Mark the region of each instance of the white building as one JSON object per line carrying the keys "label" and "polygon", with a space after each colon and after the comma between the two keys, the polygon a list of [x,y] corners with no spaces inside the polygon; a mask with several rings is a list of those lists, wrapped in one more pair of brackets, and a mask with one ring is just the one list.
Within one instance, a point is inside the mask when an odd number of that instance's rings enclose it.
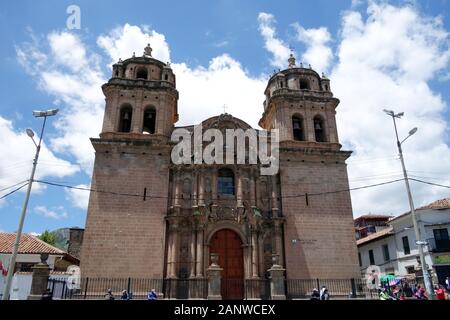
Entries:
{"label": "white building", "polygon": [[[361,272],[365,274],[368,266],[373,265],[378,265],[383,273],[392,274],[403,276],[409,275],[414,276],[416,272],[420,269],[420,263],[414,230],[410,212],[391,219],[389,222],[390,227],[370,235],[357,241]],[[434,285],[438,282],[443,284],[446,277],[450,277],[450,240],[449,236],[450,224],[450,198],[438,200],[426,206],[416,209],[416,216],[422,239],[428,243],[424,248],[426,265],[433,278]]]}
{"label": "white building", "polygon": [[[66,271],[67,267],[71,265],[79,265],[79,260],[66,252],[44,242],[36,237],[29,234],[22,234],[19,246],[19,250],[14,269],[14,276],[11,289],[11,299],[26,299],[30,291],[31,285],[32,267],[41,261],[40,254],[48,254],[47,263],[51,269],[53,274],[58,274],[61,278],[61,272],[57,273],[52,271]],[[10,270],[9,264],[11,256],[13,245],[16,237],[15,233],[0,232],[0,265],[2,270]],[[6,280],[6,274],[0,270],[0,297],[2,296]]]}

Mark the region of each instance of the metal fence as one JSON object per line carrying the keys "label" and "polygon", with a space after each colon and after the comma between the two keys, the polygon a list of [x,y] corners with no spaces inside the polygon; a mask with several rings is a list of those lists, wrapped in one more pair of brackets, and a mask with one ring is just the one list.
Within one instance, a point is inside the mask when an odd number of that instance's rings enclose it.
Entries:
{"label": "metal fence", "polygon": [[53,278],[48,280],[48,287],[52,293],[53,299],[104,299],[109,289],[115,299],[120,299],[124,290],[128,292],[130,299],[147,299],[148,292],[154,289],[160,298],[173,299],[206,299],[207,295],[208,283],[206,279],[156,279],[134,278],[82,278],[78,280],[77,285],[70,284],[70,280]]}
{"label": "metal fence", "polygon": [[[53,278],[48,280],[48,287],[54,299],[105,299],[106,294],[110,289],[115,299],[120,299],[123,290],[127,290],[131,299],[147,299],[148,292],[153,289],[158,293],[159,299],[207,299],[208,293],[208,279],[155,279],[133,278],[80,278],[77,284],[71,284],[67,278],[63,279]],[[285,279],[286,299],[307,299],[311,297],[312,290],[315,288],[319,290],[324,286],[328,289],[331,298],[378,298],[377,289],[369,290],[365,279]],[[258,299],[267,300],[271,298],[271,280],[267,279],[222,279],[221,284],[222,299]],[[413,283],[408,283],[409,287],[413,287]],[[403,282],[400,286],[404,286]]]}
{"label": "metal fence", "polygon": [[310,298],[313,290],[314,289],[320,290],[324,285],[328,290],[331,297],[346,298],[371,297],[374,293],[369,290],[364,279],[286,279],[286,295],[287,299],[301,299]]}

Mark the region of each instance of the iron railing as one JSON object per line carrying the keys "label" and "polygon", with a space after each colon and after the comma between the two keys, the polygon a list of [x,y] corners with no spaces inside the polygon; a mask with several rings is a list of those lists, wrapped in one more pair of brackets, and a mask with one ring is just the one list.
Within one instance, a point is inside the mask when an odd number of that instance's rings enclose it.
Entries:
{"label": "iron railing", "polygon": [[[47,283],[54,299],[104,299],[109,289],[116,300],[120,300],[123,290],[128,292],[130,299],[146,299],[150,290],[154,289],[158,294],[158,299],[208,299],[208,279],[157,279],[135,278],[85,278],[79,278],[76,284],[72,284],[67,278],[51,278]],[[320,290],[323,286],[327,287],[329,293],[332,298],[378,298],[377,289],[370,290],[365,279],[286,279],[285,283],[286,299],[309,299],[314,288]],[[258,299],[267,300],[271,298],[271,279],[230,279],[222,278],[221,283],[221,293],[223,299]]]}
{"label": "iron railing", "polygon": [[70,285],[70,281],[66,278],[52,278],[48,280],[48,287],[52,293],[54,299],[105,299],[107,293],[110,289],[114,299],[121,299],[122,293],[125,289],[127,291],[130,299],[147,299],[149,291],[154,290],[158,294],[159,298],[172,299],[207,299],[208,284],[207,279],[157,279],[135,278],[92,278],[86,277],[78,280],[78,285]]}
{"label": "iron railing", "polygon": [[343,298],[347,298],[370,297],[372,293],[368,287],[364,279],[285,279],[286,287],[286,297],[289,299],[301,299],[310,298],[314,288],[320,291],[321,287],[326,287],[331,297]]}
{"label": "iron railing", "polygon": [[449,252],[450,250],[450,239],[445,239],[437,240],[434,238],[430,238],[426,240],[428,244],[429,250],[433,252]]}

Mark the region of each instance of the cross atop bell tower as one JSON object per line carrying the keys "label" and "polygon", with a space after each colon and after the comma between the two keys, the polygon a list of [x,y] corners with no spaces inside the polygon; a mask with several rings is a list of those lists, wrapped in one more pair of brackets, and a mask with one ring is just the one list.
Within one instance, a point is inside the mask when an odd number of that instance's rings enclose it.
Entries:
{"label": "cross atop bell tower", "polygon": [[279,129],[280,133],[280,142],[287,141],[298,141],[311,146],[340,148],[336,127],[335,110],[340,101],[333,97],[330,87],[330,80],[324,76],[321,76],[310,67],[304,68],[302,62],[298,67],[292,49],[291,50],[287,68],[273,74],[268,83],[265,92],[264,111],[259,125],[266,130]]}

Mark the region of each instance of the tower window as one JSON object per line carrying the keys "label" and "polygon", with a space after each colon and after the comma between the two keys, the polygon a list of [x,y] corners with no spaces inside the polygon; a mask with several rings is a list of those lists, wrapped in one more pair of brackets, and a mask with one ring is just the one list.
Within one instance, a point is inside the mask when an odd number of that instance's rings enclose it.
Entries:
{"label": "tower window", "polygon": [[326,141],[325,137],[325,133],[324,122],[321,116],[315,116],[313,122],[314,120],[314,126],[315,138],[317,142],[324,142]]}
{"label": "tower window", "polygon": [[292,118],[293,134],[294,140],[301,141],[305,140],[304,139],[304,135],[303,124],[302,118],[298,116],[293,116]]}
{"label": "tower window", "polygon": [[164,79],[166,81],[168,81],[168,76],[169,75],[165,74]]}
{"label": "tower window", "polygon": [[131,106],[127,106],[122,108],[120,113],[119,132],[130,132],[131,130],[132,110]]}
{"label": "tower window", "polygon": [[303,90],[309,90],[310,88],[309,81],[306,79],[300,79],[299,85],[300,83],[300,89]]}
{"label": "tower window", "polygon": [[234,174],[232,170],[227,168],[223,168],[218,170],[218,193],[221,194],[230,195],[234,195],[235,193]]}
{"label": "tower window", "polygon": [[142,67],[138,69],[136,74],[136,78],[139,79],[143,79],[147,80],[148,76],[148,72],[146,68]]}
{"label": "tower window", "polygon": [[147,108],[144,113],[143,126],[143,133],[146,134],[154,134],[155,132],[156,117],[156,113],[155,109],[151,108]]}

